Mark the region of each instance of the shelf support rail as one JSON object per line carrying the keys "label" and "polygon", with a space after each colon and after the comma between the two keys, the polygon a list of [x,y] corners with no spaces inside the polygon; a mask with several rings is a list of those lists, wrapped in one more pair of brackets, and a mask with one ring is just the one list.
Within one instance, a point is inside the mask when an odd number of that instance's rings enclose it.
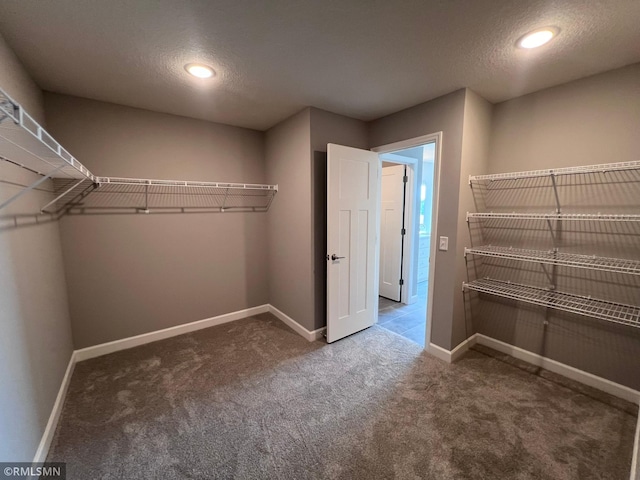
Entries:
{"label": "shelf support rail", "polygon": [[220,209],[221,212],[225,212],[226,203],[229,192],[229,188],[227,188],[226,187],[225,194],[222,205]]}
{"label": "shelf support rail", "polygon": [[30,185],[11,197],[0,205],[0,210],[1,210],[19,198],[26,193],[34,189],[43,183],[51,178],[56,173],[60,170],[66,166],[64,165],[60,165],[49,173],[45,175],[40,179]]}
{"label": "shelf support rail", "polygon": [[51,213],[46,211],[47,208],[53,204],[54,204],[64,197],[86,180],[84,179],[80,179],[79,181],[59,195],[54,199],[49,202],[39,210],[42,213]]}
{"label": "shelf support rail", "polygon": [[557,188],[556,177],[555,172],[554,174],[552,170],[550,174],[550,175],[553,187],[556,203],[556,213],[560,214],[561,212],[561,207]]}

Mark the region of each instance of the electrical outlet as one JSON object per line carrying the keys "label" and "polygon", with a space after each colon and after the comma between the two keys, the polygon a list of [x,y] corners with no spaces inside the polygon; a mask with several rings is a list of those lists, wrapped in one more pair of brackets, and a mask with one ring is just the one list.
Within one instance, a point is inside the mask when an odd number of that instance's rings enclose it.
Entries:
{"label": "electrical outlet", "polygon": [[444,236],[440,236],[439,239],[439,250],[442,251],[448,251],[448,237]]}

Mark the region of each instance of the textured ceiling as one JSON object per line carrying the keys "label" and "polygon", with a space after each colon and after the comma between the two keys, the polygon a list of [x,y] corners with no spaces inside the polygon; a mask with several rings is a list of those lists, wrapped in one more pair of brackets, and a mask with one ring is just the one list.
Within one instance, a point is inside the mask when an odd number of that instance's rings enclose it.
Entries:
{"label": "textured ceiling", "polygon": [[[365,120],[373,119],[468,86],[490,101],[497,102],[585,76],[640,61],[640,0],[238,0],[222,1],[200,0],[1,0],[0,5],[0,31],[42,89],[251,128],[266,129],[308,105]],[[531,51],[514,48],[516,40],[523,34],[539,26],[557,25],[562,32],[550,45]],[[219,74],[212,82],[190,78],[182,69],[187,62],[204,62],[216,68]]]}

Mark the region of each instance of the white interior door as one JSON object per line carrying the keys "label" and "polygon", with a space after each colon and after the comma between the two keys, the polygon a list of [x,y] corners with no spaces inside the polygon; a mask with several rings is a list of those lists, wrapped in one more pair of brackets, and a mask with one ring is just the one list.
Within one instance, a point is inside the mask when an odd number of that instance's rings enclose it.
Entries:
{"label": "white interior door", "polygon": [[381,224],[380,249],[379,294],[394,301],[400,301],[401,291],[402,243],[403,239],[402,235],[404,208],[404,187],[405,165],[382,168],[381,203],[381,215],[380,220]]}
{"label": "white interior door", "polygon": [[327,162],[327,339],[330,343],[364,329],[374,324],[377,310],[375,262],[377,225],[378,189],[380,166],[377,153],[333,144],[329,144]]}

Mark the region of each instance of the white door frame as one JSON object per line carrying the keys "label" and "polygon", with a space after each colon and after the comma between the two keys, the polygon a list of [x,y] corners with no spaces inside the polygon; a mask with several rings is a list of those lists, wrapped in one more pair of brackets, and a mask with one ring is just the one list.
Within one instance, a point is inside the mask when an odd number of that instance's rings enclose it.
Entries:
{"label": "white door frame", "polygon": [[[371,150],[378,153],[388,153],[435,142],[434,175],[433,183],[431,231],[428,288],[427,311],[425,335],[425,346],[427,349],[430,344],[432,325],[433,297],[434,289],[436,257],[437,253],[439,194],[440,187],[441,155],[443,131],[421,136],[372,148]],[[413,267],[414,263],[413,233],[412,233],[409,246],[411,266],[409,272],[413,276]],[[379,266],[379,254],[380,242],[376,242],[376,279]],[[379,221],[380,211],[380,205],[378,205],[377,215]],[[376,296],[379,292],[377,282],[376,283]],[[381,189],[380,182],[377,188]],[[380,191],[377,196],[380,198]]]}
{"label": "white door frame", "polygon": [[403,239],[402,277],[404,280],[404,284],[401,290],[401,295],[400,302],[408,305],[416,302],[418,297],[411,294],[413,283],[413,274],[414,266],[411,253],[414,244],[413,239],[415,225],[414,224],[414,210],[415,202],[407,202],[407,199],[414,199],[414,195],[416,191],[416,179],[418,178],[416,173],[417,163],[417,159],[387,153],[381,161],[407,166],[407,181],[405,194],[404,213],[405,225],[406,233]]}

